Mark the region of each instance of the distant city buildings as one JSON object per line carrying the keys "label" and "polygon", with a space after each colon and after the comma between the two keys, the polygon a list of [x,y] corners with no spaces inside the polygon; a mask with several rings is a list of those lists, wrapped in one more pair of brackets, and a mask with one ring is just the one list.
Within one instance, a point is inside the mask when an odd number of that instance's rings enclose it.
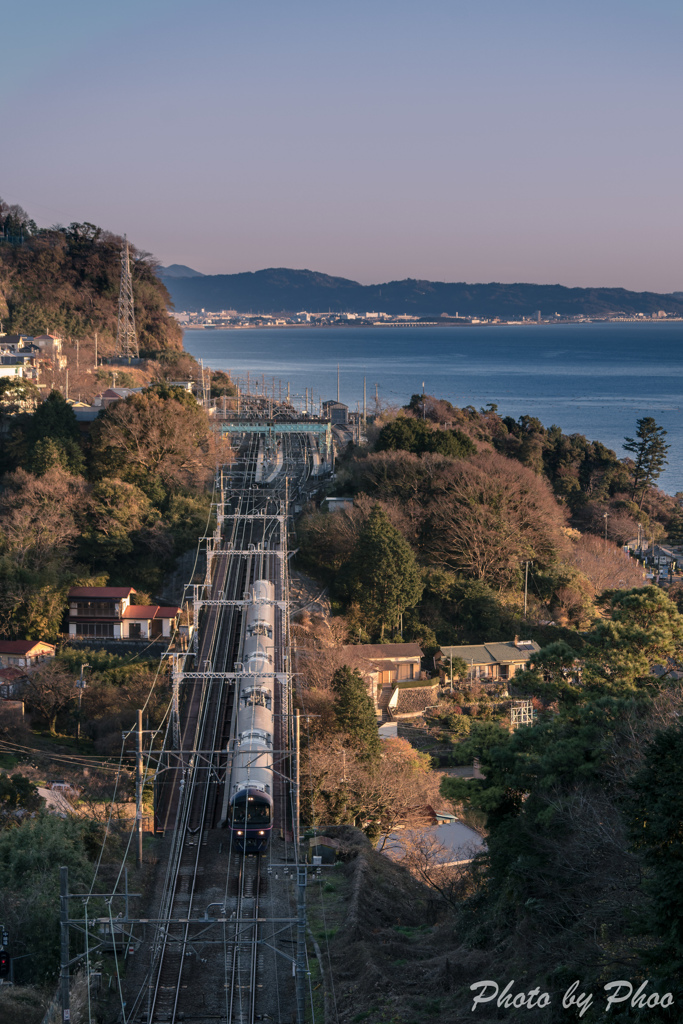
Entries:
{"label": "distant city buildings", "polygon": [[234,310],[209,311],[203,308],[200,312],[182,311],[171,314],[185,329],[243,329],[303,326],[389,326],[406,325],[421,326],[448,325],[476,325],[584,322],[601,321],[632,321],[673,319],[680,320],[678,316],[660,310],[650,314],[640,313],[614,312],[600,316],[576,315],[565,315],[555,312],[545,315],[538,309],[532,315],[513,318],[468,316],[445,312],[435,316],[420,316],[404,313],[395,315],[380,311],[368,311],[361,313],[350,311],[314,312],[303,310],[292,313],[269,314],[256,312],[239,313]]}

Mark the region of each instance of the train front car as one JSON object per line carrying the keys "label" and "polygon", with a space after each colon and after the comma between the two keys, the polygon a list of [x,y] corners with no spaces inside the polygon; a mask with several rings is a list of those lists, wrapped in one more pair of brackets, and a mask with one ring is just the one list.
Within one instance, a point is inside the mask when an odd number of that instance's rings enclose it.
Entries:
{"label": "train front car", "polygon": [[259,579],[251,587],[245,611],[245,628],[243,640],[242,671],[237,677],[238,697],[237,718],[230,783],[227,825],[231,828],[233,846],[245,852],[263,852],[267,847],[273,825],[273,752],[274,730],[274,624],[275,620],[274,585]]}

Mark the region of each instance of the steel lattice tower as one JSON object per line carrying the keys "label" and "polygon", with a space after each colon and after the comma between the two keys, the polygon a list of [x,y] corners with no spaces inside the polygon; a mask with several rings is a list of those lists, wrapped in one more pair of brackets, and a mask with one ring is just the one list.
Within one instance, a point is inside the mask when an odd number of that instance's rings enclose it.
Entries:
{"label": "steel lattice tower", "polygon": [[118,311],[117,346],[117,354],[124,358],[138,357],[139,353],[135,324],[133,291],[130,264],[129,246],[125,235],[124,238],[124,245],[121,252],[121,278]]}

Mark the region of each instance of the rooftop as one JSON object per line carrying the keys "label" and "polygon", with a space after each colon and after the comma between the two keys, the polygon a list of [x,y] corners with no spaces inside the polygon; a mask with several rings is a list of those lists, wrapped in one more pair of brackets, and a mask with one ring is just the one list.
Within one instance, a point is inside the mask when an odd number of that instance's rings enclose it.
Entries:
{"label": "rooftop", "polygon": [[410,643],[393,643],[391,644],[369,644],[347,645],[341,647],[343,653],[373,660],[392,660],[410,658],[422,658],[423,654],[422,650],[418,644]]}
{"label": "rooftop", "polygon": [[75,598],[85,598],[119,600],[127,597],[132,594],[137,592],[131,587],[77,587],[70,589],[68,596],[70,599]]}
{"label": "rooftop", "polygon": [[167,607],[157,606],[143,606],[131,605],[124,610],[122,617],[124,619],[142,619],[165,618],[175,618],[181,610],[179,607],[171,606]]}
{"label": "rooftop", "polygon": [[444,647],[441,648],[442,661],[447,661],[451,658],[460,658],[467,662],[479,665],[492,664],[506,664],[528,661],[532,655],[540,650],[540,646],[536,642],[529,640],[521,640],[505,642],[491,642],[480,645],[471,645]]}
{"label": "rooftop", "polygon": [[25,655],[37,648],[49,648],[54,651],[54,645],[49,644],[39,640],[37,641],[13,640],[15,641],[0,640],[0,654],[13,655]]}

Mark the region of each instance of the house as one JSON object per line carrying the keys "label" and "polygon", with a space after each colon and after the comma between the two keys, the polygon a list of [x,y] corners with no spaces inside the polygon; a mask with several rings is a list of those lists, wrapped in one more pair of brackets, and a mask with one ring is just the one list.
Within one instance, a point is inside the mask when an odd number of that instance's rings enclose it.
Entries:
{"label": "house", "polygon": [[469,667],[467,677],[468,681],[477,680],[490,683],[503,682],[513,678],[516,672],[525,667],[533,655],[540,650],[540,646],[532,640],[521,640],[517,637],[511,642],[494,642],[477,645],[442,647],[435,657],[435,665],[443,674],[445,681],[450,681],[450,671],[449,667],[451,659],[460,659],[466,662]]}
{"label": "house", "polygon": [[350,666],[358,669],[368,682],[369,690],[378,714],[385,710],[396,684],[412,680],[419,680],[421,676],[421,661],[423,653],[419,645],[407,643],[399,644],[372,644],[346,645],[341,648],[341,654]]}
{"label": "house", "polygon": [[110,387],[93,399],[92,407],[99,410],[107,408],[110,405],[119,401],[124,400],[134,394],[139,392],[143,389],[139,388],[134,389],[125,387]]}
{"label": "house", "polygon": [[6,668],[0,668],[0,697],[4,700],[11,700],[19,695],[28,678],[24,670],[14,667],[8,667]]}
{"label": "house", "polygon": [[67,364],[67,360],[62,351],[62,341],[61,337],[44,334],[28,339],[32,344],[40,349],[43,356],[51,360],[56,369],[64,369]]}
{"label": "house", "polygon": [[55,646],[42,641],[6,640],[0,640],[0,668],[25,668],[32,667],[55,655]]}
{"label": "house", "polygon": [[321,505],[321,510],[331,512],[352,510],[354,499],[351,497],[327,497],[322,500]]}
{"label": "house", "polygon": [[677,563],[681,558],[680,554],[676,553],[671,547],[655,544],[645,550],[644,555],[648,564],[656,566],[661,570],[670,568],[675,572]]}
{"label": "house", "polygon": [[178,606],[147,606],[131,604],[131,597],[136,591],[130,587],[82,587],[69,590],[68,632],[70,636],[121,639],[153,639],[170,637],[177,623],[181,610]]}
{"label": "house", "polygon": [[130,605],[123,614],[122,636],[130,639],[141,638],[145,639],[166,638],[170,637],[177,624],[181,609],[176,606],[142,606]]}
{"label": "house", "polygon": [[312,864],[334,864],[340,845],[338,841],[326,836],[317,835],[308,839],[308,862]]}
{"label": "house", "polygon": [[322,406],[323,414],[323,418],[329,420],[333,424],[346,424],[348,421],[348,406],[338,401],[329,400],[324,402]]}

